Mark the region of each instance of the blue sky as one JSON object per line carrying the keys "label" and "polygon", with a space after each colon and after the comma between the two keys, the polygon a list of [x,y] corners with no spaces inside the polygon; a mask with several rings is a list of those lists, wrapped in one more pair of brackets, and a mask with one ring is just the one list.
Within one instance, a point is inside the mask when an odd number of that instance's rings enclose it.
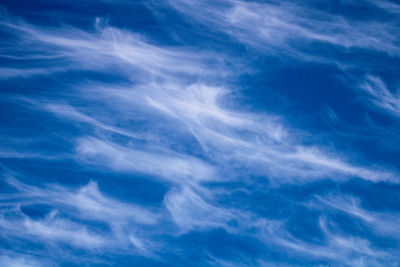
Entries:
{"label": "blue sky", "polygon": [[70,1],[62,0],[2,0],[0,7],[0,124],[0,266],[379,266],[400,266],[400,260],[400,33],[400,4],[390,0],[280,1],[208,0],[133,1],[123,0]]}

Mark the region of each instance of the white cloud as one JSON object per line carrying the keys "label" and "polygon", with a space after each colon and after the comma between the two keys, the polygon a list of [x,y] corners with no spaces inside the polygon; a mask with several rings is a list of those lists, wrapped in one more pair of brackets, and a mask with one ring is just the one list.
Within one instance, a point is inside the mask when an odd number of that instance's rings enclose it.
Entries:
{"label": "white cloud", "polygon": [[[17,189],[17,193],[2,194],[1,227],[7,236],[37,240],[50,244],[66,243],[77,248],[127,251],[153,257],[161,246],[156,240],[158,234],[173,235],[218,228],[260,239],[267,245],[285,249],[296,255],[331,261],[340,264],[356,265],[383,260],[389,254],[374,250],[373,245],[367,240],[333,231],[324,218],[318,224],[324,238],[320,243],[309,242],[295,237],[285,227],[284,221],[272,221],[242,209],[231,208],[218,203],[218,194],[206,183],[239,181],[244,182],[254,176],[265,177],[276,183],[300,183],[323,179],[342,180],[356,177],[370,181],[396,181],[396,175],[367,163],[363,164],[325,148],[323,143],[305,144],[299,130],[286,125],[283,118],[241,108],[230,97],[233,90],[224,78],[229,74],[239,74],[235,69],[228,71],[220,61],[226,58],[213,52],[204,53],[187,47],[169,47],[157,45],[132,32],[105,25],[99,19],[93,32],[67,27],[52,29],[37,27],[18,20],[3,20],[2,24],[8,32],[31,44],[22,43],[13,51],[13,55],[28,49],[27,58],[48,60],[50,73],[75,69],[117,73],[126,80],[125,84],[116,86],[101,82],[93,83],[89,81],[68,85],[74,88],[55,101],[51,99],[32,99],[34,108],[52,113],[62,122],[89,125],[95,129],[92,133],[82,132],[68,139],[76,145],[74,160],[84,166],[95,165],[100,173],[104,167],[116,172],[147,175],[169,185],[170,189],[164,197],[162,208],[152,209],[131,203],[126,203],[103,193],[95,181],[75,189],[60,185],[29,186],[12,179],[8,182]],[[321,61],[325,59],[292,46],[298,41],[323,43],[344,48],[360,48],[386,52],[390,55],[398,55],[395,37],[389,36],[391,28],[381,23],[363,24],[321,12],[307,10],[299,4],[275,4],[234,1],[219,2],[223,7],[216,9],[207,2],[179,1],[172,4],[180,11],[195,15],[198,20],[213,25],[247,44],[272,54],[279,49],[298,58]],[[392,112],[399,106],[395,97],[379,79],[371,78],[365,89],[371,96],[375,104]],[[368,213],[353,203],[345,211],[371,225],[384,224],[392,218],[377,219],[377,214]],[[38,204],[48,205],[53,212],[42,218],[34,219],[24,214],[19,207]],[[7,78],[45,74],[40,68],[8,69],[3,76]],[[21,153],[7,151],[0,153],[1,157],[41,157],[40,153]],[[175,224],[179,230],[166,233],[169,223]],[[388,224],[380,232],[393,233],[393,225]],[[54,59],[62,59],[66,64],[59,70]],[[87,222],[105,225],[105,229],[99,229]],[[91,105],[79,106],[89,100]],[[327,206],[339,208],[328,201]],[[225,188],[226,194],[230,194],[229,188]]]}
{"label": "white cloud", "polygon": [[78,143],[77,151],[79,156],[86,158],[91,162],[97,164],[104,164],[109,167],[118,171],[142,173],[155,176],[178,184],[183,183],[185,184],[196,183],[200,181],[214,180],[218,178],[212,166],[198,159],[169,150],[147,147],[146,150],[124,147],[109,141],[103,141],[99,139],[91,138],[83,138]]}
{"label": "white cloud", "polygon": [[26,256],[16,256],[12,255],[12,256],[11,256],[4,255],[0,256],[0,265],[6,267],[35,267],[54,266],[43,261],[43,262],[38,261],[30,257]]}
{"label": "white cloud", "polygon": [[400,240],[400,232],[398,225],[400,222],[400,214],[395,212],[388,212],[370,211],[362,207],[361,202],[359,199],[353,196],[345,195],[330,195],[326,196],[316,196],[317,201],[309,203],[311,208],[324,209],[330,209],[342,212],[354,218],[362,221],[364,225],[377,234],[380,235]]}
{"label": "white cloud", "polygon": [[[184,48],[166,47],[165,48],[151,44],[138,34],[128,31],[109,26],[100,19],[96,20],[95,31],[91,33],[72,27],[66,27],[62,29],[36,27],[10,15],[8,18],[1,18],[0,23],[6,32],[23,40],[9,52],[10,56],[14,54],[17,56],[22,53],[26,54],[25,59],[42,60],[50,65],[46,68],[7,68],[1,77],[6,78],[16,76],[28,77],[32,75],[38,75],[51,74],[55,72],[80,69],[103,71],[111,70],[120,72],[125,75],[129,75],[131,80],[150,80],[154,75],[161,78],[179,74],[180,76],[189,75],[215,75],[215,69],[208,68],[210,63],[214,63],[214,68],[219,69],[218,76],[224,75],[224,70],[219,65],[218,61],[224,61],[217,54],[209,53],[194,53]],[[13,44],[2,44],[9,49]],[[59,61],[63,62],[63,67],[60,67]],[[32,43],[36,44],[36,47],[32,47]]]}
{"label": "white cloud", "polygon": [[[332,178],[338,174],[357,177],[373,181],[384,180],[394,180],[392,174],[379,170],[375,170],[349,163],[331,151],[327,152],[317,144],[313,146],[303,146],[296,129],[289,129],[278,118],[264,114],[246,112],[235,106],[227,107],[230,91],[228,85],[221,81],[219,86],[211,86],[216,77],[224,76],[215,68],[225,71],[217,61],[184,47],[176,48],[161,47],[148,43],[135,33],[109,26],[98,20],[95,33],[90,33],[74,28],[67,28],[60,30],[42,29],[14,19],[16,21],[4,20],[3,25],[14,30],[23,38],[39,43],[48,49],[49,55],[59,55],[78,68],[84,68],[88,62],[96,63],[89,67],[94,70],[102,71],[111,66],[134,83],[130,85],[114,87],[102,85],[77,85],[74,94],[82,101],[95,100],[95,106],[90,108],[90,112],[80,111],[71,104],[48,103],[43,105],[44,109],[64,118],[77,122],[83,122],[101,130],[143,140],[148,143],[153,139],[166,140],[143,148],[123,147],[111,140],[107,140],[100,134],[100,138],[82,138],[77,141],[77,153],[84,159],[88,159],[93,163],[103,164],[115,170],[140,172],[161,177],[169,181],[210,180],[218,179],[215,169],[194,156],[187,155],[184,149],[174,152],[179,145],[176,140],[182,138],[195,138],[202,150],[192,154],[201,155],[226,171],[228,166],[251,169],[259,175],[263,174],[271,178],[279,177],[280,182],[289,181],[294,178]],[[232,9],[231,25],[241,25],[241,21],[266,20],[258,12],[265,9],[277,26],[274,31],[281,32],[282,28],[300,27],[301,31],[287,35],[332,42],[340,42],[333,40],[325,40],[322,33],[324,28],[346,27],[328,17],[325,25],[315,25],[306,30],[310,18],[303,19],[297,15],[290,14],[292,22],[280,21],[286,17],[280,15],[292,10],[306,12],[300,6],[288,6],[289,11],[283,11],[278,5],[235,2],[227,1],[226,5],[228,9]],[[118,112],[120,121],[125,122],[123,126],[117,126],[103,121],[90,114],[102,114],[105,107],[108,114]],[[199,3],[191,1],[179,7],[190,9]],[[132,128],[138,122],[147,132]],[[106,115],[106,121],[113,122],[113,115]],[[206,79],[207,83],[193,82],[199,78]],[[224,179],[229,179],[233,172],[223,174]],[[198,7],[208,9],[208,3]],[[348,46],[356,45],[350,40]],[[46,102],[42,99],[36,103]],[[171,138],[173,132],[176,138]]]}
{"label": "white cloud", "polygon": [[197,193],[189,187],[186,186],[179,189],[173,189],[166,194],[164,201],[166,207],[170,213],[174,222],[179,226],[182,232],[187,232],[195,229],[204,230],[212,228],[222,228],[229,229],[228,225],[229,221],[236,219],[232,212],[232,211],[214,206],[206,201]]}
{"label": "white cloud", "polygon": [[367,94],[370,102],[380,109],[394,116],[399,117],[400,115],[400,95],[398,91],[391,92],[391,91],[384,82],[381,78],[372,75],[368,75],[365,80],[360,86],[363,91]]}
{"label": "white cloud", "polygon": [[355,236],[350,233],[346,233],[340,234],[331,229],[335,226],[332,222],[328,222],[324,216],[321,216],[316,225],[321,231],[324,237],[317,240],[305,240],[297,238],[287,231],[283,222],[277,221],[260,220],[257,224],[259,230],[258,235],[260,239],[270,246],[276,246],[285,248],[285,252],[289,255],[295,255],[305,259],[322,260],[334,265],[349,266],[364,266],[367,264],[378,265],[383,263],[388,264],[396,264],[396,259],[391,257],[390,253],[379,249],[373,246],[368,240]]}
{"label": "white cloud", "polygon": [[[129,203],[124,203],[103,194],[95,182],[91,182],[87,185],[77,189],[56,185],[37,187],[24,184],[13,178],[7,178],[8,183],[16,189],[16,193],[5,194],[1,196],[3,203],[0,216],[2,235],[13,238],[17,237],[21,239],[34,240],[56,247],[61,243],[67,244],[73,247],[88,250],[116,251],[125,252],[130,250],[130,253],[149,254],[160,245],[146,239],[157,232],[151,234],[141,228],[146,225],[152,227],[159,224],[163,217],[153,210]],[[33,207],[38,205],[44,205],[49,207],[51,211],[45,217],[33,218],[23,212],[22,207]],[[105,224],[107,228],[96,228],[96,224]],[[136,243],[132,243],[133,236],[135,236]],[[145,249],[144,245],[139,247],[138,244],[147,244]],[[130,244],[137,249],[131,250]]]}
{"label": "white cloud", "polygon": [[[354,64],[338,61],[334,58],[328,58],[314,50],[307,49],[307,45],[318,43],[332,45],[343,49],[358,48],[384,52],[392,56],[399,56],[398,38],[395,27],[389,21],[359,21],[340,15],[320,9],[316,9],[304,3],[294,3],[289,1],[251,2],[230,0],[212,1],[203,1],[192,0],[188,1],[169,1],[170,6],[192,19],[211,28],[215,28],[235,38],[239,41],[265,53],[277,56],[284,54],[303,60],[332,64],[343,67],[350,66],[355,67]],[[387,7],[389,3],[382,2],[382,7]]]}

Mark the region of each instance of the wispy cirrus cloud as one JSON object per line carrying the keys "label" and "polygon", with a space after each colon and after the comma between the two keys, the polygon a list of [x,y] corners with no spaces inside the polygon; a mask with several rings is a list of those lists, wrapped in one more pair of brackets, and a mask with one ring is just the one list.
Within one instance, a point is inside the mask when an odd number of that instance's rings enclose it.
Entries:
{"label": "wispy cirrus cloud", "polygon": [[[338,62],[334,56],[327,56],[331,53],[319,54],[318,49],[310,49],[311,45],[323,44],[348,49],[367,49],[387,53],[393,56],[399,56],[398,36],[396,32],[396,26],[390,21],[369,20],[367,21],[357,20],[317,8],[311,4],[301,3],[295,3],[288,1],[278,2],[274,1],[268,2],[220,1],[216,3],[208,1],[207,2],[194,1],[173,1],[169,3],[174,9],[193,19],[210,27],[215,27],[219,30],[234,37],[239,41],[269,54],[275,55],[284,54],[306,61],[314,61],[324,63],[333,63],[339,66],[346,66],[346,62]],[[393,3],[379,1],[378,5],[384,8]]]}
{"label": "wispy cirrus cloud", "polygon": [[400,215],[396,212],[382,212],[370,211],[362,207],[360,199],[353,196],[343,195],[333,195],[329,196],[323,196],[325,197],[317,196],[315,201],[310,203],[311,207],[317,208],[332,209],[345,214],[352,217],[360,220],[370,229],[378,234],[391,238],[398,240],[400,239],[400,233],[398,229],[397,225],[400,219]]}
{"label": "wispy cirrus cloud", "polygon": [[[52,27],[35,25],[9,15],[1,19],[2,32],[9,37],[0,42],[0,48],[13,63],[5,67],[1,77],[8,82],[44,80],[45,89],[27,93],[11,92],[6,96],[10,103],[24,111],[26,116],[35,114],[34,122],[44,119],[49,127],[40,130],[46,145],[62,143],[68,152],[56,150],[58,164],[74,163],[77,186],[65,185],[66,180],[46,177],[53,182],[32,184],[12,178],[2,180],[11,190],[1,193],[1,233],[13,247],[20,247],[19,242],[36,242],[56,250],[51,257],[72,257],[76,249],[89,255],[88,262],[101,258],[106,254],[143,257],[162,263],[185,250],[183,240],[197,233],[206,236],[218,230],[236,238],[256,240],[263,252],[280,251],[303,262],[349,266],[396,262],[396,258],[377,246],[374,238],[346,232],[314,205],[305,214],[285,213],[286,209],[278,205],[286,197],[296,210],[299,201],[292,192],[319,182],[340,184],[355,180],[369,185],[380,183],[392,185],[398,183],[396,169],[389,170],[357,155],[357,150],[351,156],[325,144],[332,140],[307,141],[302,130],[289,124],[284,114],[279,115],[241,106],[241,85],[236,83],[245,70],[238,67],[243,58],[213,48],[161,43],[147,38],[134,29],[123,29],[96,18],[89,28],[61,25]],[[397,36],[391,34],[396,27],[386,21],[357,21],[304,5],[291,3],[226,1],[215,2],[179,1],[170,4],[183,14],[194,15],[194,20],[228,35],[265,56],[294,58],[308,62],[340,64],[340,58],[333,58],[322,52],[312,52],[310,46],[321,45],[347,50],[359,49],[398,57]],[[354,204],[340,198],[318,198],[317,202],[325,208],[340,210],[370,226],[383,225],[393,218],[389,216],[378,219],[380,213],[367,212]],[[365,88],[374,104],[393,113],[396,108],[395,97],[378,78],[370,78]],[[295,263],[273,258],[240,256],[238,261],[225,260],[204,249],[204,256],[211,265],[255,265]],[[41,150],[26,153],[7,147],[0,155],[4,160],[38,159],[52,165],[54,159]],[[256,203],[253,199],[240,198],[239,192],[256,193],[288,187],[288,191],[279,200]],[[129,183],[129,194],[155,201],[143,204],[128,200],[117,192],[113,195],[106,194],[101,182],[112,184],[120,190]],[[306,237],[290,226],[292,222],[310,216],[307,225],[317,230]],[[277,205],[276,212],[265,213],[261,207]],[[376,234],[393,232],[393,225],[389,224]],[[152,191],[157,185],[164,188],[157,193]],[[56,86],[45,84],[50,80],[56,81]],[[141,185],[151,181],[151,189]]]}
{"label": "wispy cirrus cloud", "polygon": [[[30,186],[19,181],[10,176],[6,181],[16,190],[14,193],[2,194],[1,199],[1,208],[2,234],[4,238],[16,238],[33,242],[40,242],[56,248],[65,243],[75,249],[82,249],[90,251],[105,250],[111,251],[131,249],[136,249],[136,253],[143,255],[149,255],[154,247],[153,242],[148,240],[148,235],[138,228],[141,225],[157,225],[162,218],[158,211],[151,211],[147,208],[129,203],[124,203],[103,194],[95,182],[91,182],[87,185],[77,189],[54,185],[43,187]],[[38,212],[40,207],[47,207],[48,212],[32,218],[32,212]]]}
{"label": "wispy cirrus cloud", "polygon": [[18,255],[14,256],[0,256],[0,263],[5,266],[16,267],[30,267],[49,266],[55,266],[44,261],[40,261],[34,258],[30,257],[26,257]]}
{"label": "wispy cirrus cloud", "polygon": [[[115,69],[121,71],[127,78],[140,83],[126,87],[107,88],[100,85],[77,91],[87,99],[100,100],[112,108],[128,114],[146,114],[148,119],[154,117],[151,113],[156,109],[161,113],[157,116],[173,118],[171,122],[180,124],[187,129],[176,133],[185,136],[193,136],[207,156],[228,162],[234,161],[240,164],[255,164],[255,169],[260,168],[273,177],[275,173],[287,172],[288,177],[315,176],[324,176],[331,171],[358,176],[365,179],[377,180],[382,179],[391,179],[391,173],[378,173],[361,167],[353,166],[333,156],[326,155],[317,147],[303,147],[300,140],[294,140],[295,132],[290,136],[285,132],[285,126],[272,116],[250,113],[226,108],[222,104],[224,97],[231,92],[225,86],[217,87],[195,83],[191,84],[186,75],[197,77],[213,77],[207,66],[208,58],[204,59],[186,49],[181,51],[155,47],[138,40],[134,34],[110,27],[98,28],[99,32],[94,34],[71,28],[63,34],[37,29],[33,26],[22,24],[21,31],[28,33],[33,40],[44,45],[56,46],[59,52],[71,62],[78,60],[83,64],[91,59],[87,56],[105,57],[103,64],[99,68],[92,66],[91,69],[101,71],[104,66],[118,64]],[[46,109],[55,114],[90,124],[97,128],[135,138],[141,136],[129,129],[108,125],[77,110],[72,106],[57,104],[46,104]],[[141,73],[152,75],[153,79],[162,79],[162,81],[142,81],[143,77],[137,78],[126,73],[132,66]],[[93,154],[109,156],[111,151],[123,153],[121,149],[111,150]],[[114,103],[108,101],[109,96],[119,100]],[[195,68],[179,68],[180,65],[189,65]],[[275,169],[282,166],[281,162],[285,162],[285,169]],[[116,148],[112,144],[103,148]],[[140,57],[149,54],[154,56]],[[77,145],[82,148],[89,146]],[[166,127],[161,123],[160,128]],[[87,48],[91,51],[83,52]],[[92,92],[93,96],[86,93]]]}
{"label": "wispy cirrus cloud", "polygon": [[366,93],[368,98],[370,102],[380,109],[387,113],[397,117],[400,115],[400,99],[399,92],[390,90],[385,83],[379,76],[368,75],[365,80],[360,86],[362,90]]}
{"label": "wispy cirrus cloud", "polygon": [[355,236],[341,233],[336,229],[337,225],[333,222],[328,220],[325,216],[320,216],[315,226],[321,231],[322,237],[317,240],[306,240],[300,239],[292,235],[285,227],[283,222],[276,221],[272,222],[260,221],[258,234],[269,246],[274,245],[285,249],[285,253],[292,255],[296,255],[302,258],[327,261],[331,264],[339,264],[345,266],[351,266],[358,265],[363,266],[370,262],[374,264],[378,264],[384,262],[388,264],[395,264],[397,259],[390,257],[390,254],[385,251],[374,248],[368,240]]}
{"label": "wispy cirrus cloud", "polygon": [[[24,54],[24,60],[41,60],[49,64],[46,68],[29,67],[5,68],[3,73],[4,78],[17,76],[43,75],[61,71],[84,69],[102,71],[120,71],[132,81],[152,79],[152,75],[162,78],[175,74],[192,76],[200,74],[205,75],[212,75],[215,71],[210,69],[207,63],[214,63],[219,56],[211,53],[194,53],[184,48],[179,49],[172,47],[163,48],[150,43],[142,35],[110,26],[97,17],[94,26],[94,33],[71,27],[66,27],[61,31],[56,28],[39,28],[14,17],[3,17],[1,22],[4,32],[16,38],[15,42],[21,42],[18,46],[12,48],[13,42],[6,40],[2,45],[4,50],[7,49],[10,55],[17,55]],[[26,50],[23,48],[32,44],[36,44],[35,48]],[[219,68],[218,75],[222,75],[225,69]],[[63,63],[63,67],[58,66]],[[219,61],[223,61],[222,57]]]}
{"label": "wispy cirrus cloud", "polygon": [[199,181],[216,180],[217,178],[212,167],[198,159],[184,155],[180,155],[171,151],[162,151],[164,150],[149,147],[141,150],[132,148],[133,149],[125,148],[113,143],[92,138],[87,138],[79,141],[78,146],[78,155],[83,157],[94,163],[105,164],[116,170],[125,171],[130,171],[153,175],[173,182],[177,184],[181,183],[186,184],[195,183]]}

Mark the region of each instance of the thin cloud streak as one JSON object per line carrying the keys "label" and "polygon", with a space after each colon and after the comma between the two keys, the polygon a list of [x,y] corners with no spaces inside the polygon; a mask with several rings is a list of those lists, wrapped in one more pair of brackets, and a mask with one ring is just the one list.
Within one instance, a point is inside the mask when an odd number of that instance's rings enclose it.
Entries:
{"label": "thin cloud streak", "polygon": [[380,109],[394,116],[399,117],[400,115],[400,96],[398,90],[392,92],[387,86],[381,78],[375,76],[369,75],[361,85],[361,89],[367,94],[370,102]]}
{"label": "thin cloud streak", "polygon": [[361,205],[361,201],[353,196],[341,195],[322,196],[317,196],[315,201],[310,204],[310,208],[327,209],[331,209],[342,212],[352,217],[360,220],[370,229],[380,235],[386,236],[400,241],[400,232],[397,226],[400,221],[400,214],[393,212],[377,212],[371,211],[364,209]]}
{"label": "thin cloud streak", "polygon": [[[78,189],[72,189],[61,186],[35,187],[24,184],[14,178],[7,178],[8,184],[14,187],[18,192],[1,196],[1,229],[6,230],[1,234],[8,238],[18,238],[32,241],[37,240],[56,247],[63,243],[73,247],[88,250],[104,250],[109,251],[126,250],[131,242],[137,249],[136,253],[147,255],[157,246],[151,241],[145,241],[149,234],[139,229],[140,225],[156,226],[163,217],[154,211],[128,203],[124,203],[104,195],[94,181]],[[40,205],[48,205],[52,210],[42,218],[32,218],[22,211],[21,207],[34,207]],[[85,222],[89,221],[108,224],[109,230],[93,227],[88,227]],[[138,248],[139,241],[143,244],[148,244],[148,249],[144,249],[144,245]],[[136,242],[132,243],[133,237],[136,236]]]}
{"label": "thin cloud streak", "polygon": [[[208,27],[213,27],[262,52],[274,56],[288,56],[296,58],[302,61],[312,61],[327,64],[332,64],[342,68],[357,68],[357,63],[336,60],[335,57],[318,54],[317,49],[310,50],[308,46],[318,44],[338,47],[346,50],[353,49],[366,49],[386,53],[391,56],[398,57],[400,52],[399,44],[399,36],[396,28],[390,20],[382,22],[378,20],[362,21],[354,20],[345,16],[337,15],[313,7],[304,3],[295,3],[288,1],[279,2],[275,1],[266,3],[225,0],[216,2],[191,0],[192,1],[169,1],[169,6],[188,17],[189,20],[193,20]],[[381,3],[386,11],[389,2]]]}
{"label": "thin cloud streak", "polygon": [[[94,99],[101,97],[109,105],[114,106],[107,100],[113,95],[128,103],[132,100],[139,112],[146,112],[147,117],[155,109],[161,111],[163,116],[172,116],[186,127],[209,157],[220,160],[238,162],[239,166],[243,164],[254,164],[255,169],[266,171],[272,177],[286,170],[287,176],[292,177],[328,176],[332,173],[343,173],[369,180],[394,180],[392,174],[370,170],[343,162],[339,159],[324,154],[322,149],[302,146],[300,140],[292,141],[293,137],[287,135],[282,124],[274,118],[257,114],[247,114],[241,111],[228,110],[218,103],[230,92],[224,87],[214,87],[203,84],[187,84],[187,79],[176,75],[176,73],[192,75],[211,76],[205,60],[186,50],[181,51],[159,48],[139,40],[137,35],[108,26],[102,27],[99,20],[96,26],[100,33],[92,34],[71,28],[64,34],[41,30],[27,24],[21,23],[14,27],[28,34],[28,37],[45,45],[55,45],[59,51],[72,61],[79,60],[81,66],[90,60],[89,55],[104,57],[105,63],[119,63],[118,68],[125,76],[131,65],[142,73],[147,73],[166,81],[149,83],[142,80],[140,85],[136,85],[129,88],[115,88],[110,90],[100,87],[94,89]],[[72,106],[57,104],[49,104],[44,107],[51,112],[71,119],[88,123],[96,127],[130,137],[138,137],[138,135],[129,130],[102,123],[79,112]],[[78,140],[78,153],[94,156],[105,154],[95,150],[91,152],[88,142]],[[101,146],[109,154],[118,153],[114,146]],[[186,68],[179,69],[180,65],[196,66],[196,72]],[[120,165],[114,161],[114,168],[120,169],[130,164],[124,163]],[[284,161],[285,168],[276,170],[274,166],[281,166]],[[140,56],[149,52],[155,56],[145,57]],[[125,105],[124,113],[130,112],[129,106]],[[124,48],[115,53],[115,46]],[[224,159],[225,155],[234,155],[234,157]],[[90,48],[90,51],[83,53],[82,49]],[[153,173],[162,174],[161,169]],[[123,50],[126,56],[120,56]],[[143,167],[136,167],[137,172]],[[86,90],[81,90],[84,96]],[[179,67],[175,69],[168,66]],[[102,70],[97,67],[92,69]]]}

